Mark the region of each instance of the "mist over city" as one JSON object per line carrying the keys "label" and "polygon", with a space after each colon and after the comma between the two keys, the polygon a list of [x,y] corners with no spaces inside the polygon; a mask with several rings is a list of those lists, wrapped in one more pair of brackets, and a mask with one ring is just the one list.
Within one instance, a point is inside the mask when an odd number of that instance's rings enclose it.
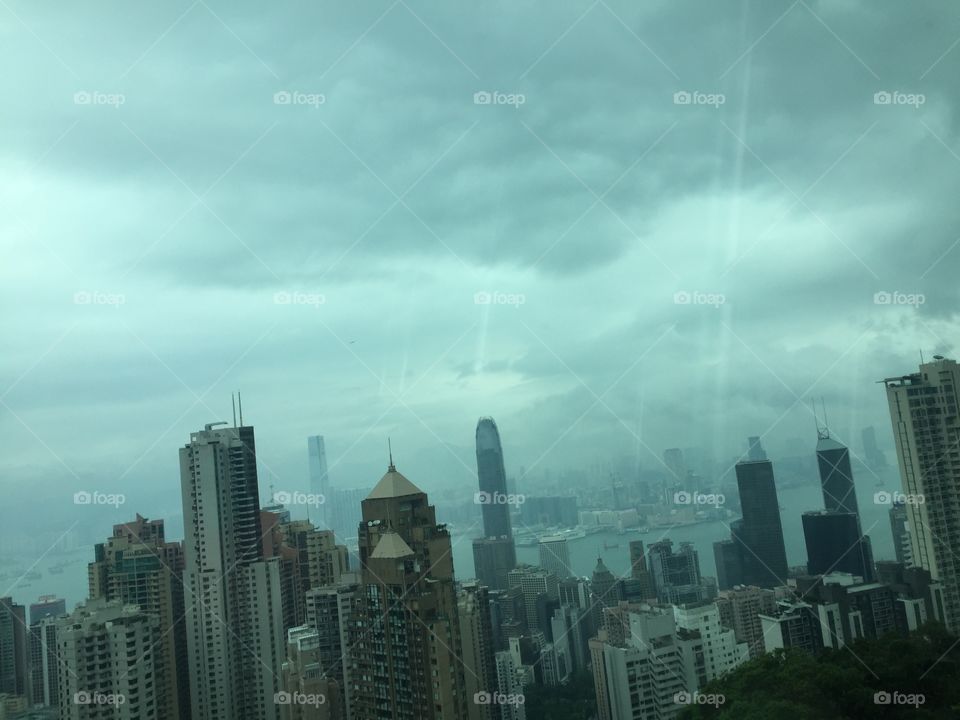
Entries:
{"label": "mist over city", "polygon": [[[0,1],[0,93],[0,233],[4,351],[0,356],[0,720],[121,717],[166,720],[624,720],[628,718],[953,717],[960,697],[947,681],[960,661],[960,450],[956,392],[960,248],[960,8],[945,2],[811,1],[483,3],[389,2],[258,5],[247,2],[43,4]],[[137,652],[109,672],[85,662],[84,643],[122,645]]]}

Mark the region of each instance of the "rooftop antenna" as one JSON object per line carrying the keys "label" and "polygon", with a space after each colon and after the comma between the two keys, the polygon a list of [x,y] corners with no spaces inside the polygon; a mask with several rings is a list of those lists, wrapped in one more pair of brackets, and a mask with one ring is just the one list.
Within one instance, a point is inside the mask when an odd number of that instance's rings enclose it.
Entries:
{"label": "rooftop antenna", "polygon": [[235,429],[237,427],[236,422],[237,421],[236,402],[234,393],[231,393],[231,398],[233,410],[233,425]]}
{"label": "rooftop antenna", "polygon": [[825,437],[829,437],[829,425],[827,417],[827,413],[825,403],[823,396],[821,396],[821,402],[823,410],[824,418],[824,427]]}
{"label": "rooftop antenna", "polygon": [[388,472],[395,472],[396,470],[393,460],[392,453],[392,447],[391,440],[388,436],[388,445],[389,461]]}
{"label": "rooftop antenna", "polygon": [[239,390],[237,393],[237,397],[239,409],[240,424],[241,428],[243,426],[242,405],[242,401]]}
{"label": "rooftop antenna", "polygon": [[919,351],[920,352],[921,364],[924,364],[924,361],[922,349],[921,347]]}

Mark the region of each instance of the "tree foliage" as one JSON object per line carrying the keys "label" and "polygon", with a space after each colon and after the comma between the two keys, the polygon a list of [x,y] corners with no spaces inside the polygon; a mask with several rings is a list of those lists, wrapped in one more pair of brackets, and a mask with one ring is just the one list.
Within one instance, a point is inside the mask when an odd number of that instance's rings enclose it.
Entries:
{"label": "tree foliage", "polygon": [[771,718],[786,720],[827,720],[855,718],[912,718],[916,720],[960,718],[960,641],[946,632],[941,625],[929,624],[907,637],[892,635],[876,640],[862,640],[840,650],[828,650],[816,657],[802,651],[789,649],[765,655],[749,662],[703,688],[701,693],[723,695],[724,702],[715,706],[691,705],[680,716],[681,720],[767,720]]}
{"label": "tree foliage", "polygon": [[526,716],[527,720],[589,720],[596,715],[596,697],[592,675],[588,672],[581,672],[573,675],[567,684],[559,686],[529,686],[524,689]]}

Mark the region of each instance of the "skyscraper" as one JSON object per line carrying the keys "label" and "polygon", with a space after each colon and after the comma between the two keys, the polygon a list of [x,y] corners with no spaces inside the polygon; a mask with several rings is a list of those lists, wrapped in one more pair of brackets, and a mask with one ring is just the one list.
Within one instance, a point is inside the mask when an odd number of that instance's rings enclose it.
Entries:
{"label": "skyscraper", "polygon": [[803,513],[802,520],[808,559],[808,572],[813,575],[826,574],[833,572],[845,572],[861,577],[866,582],[871,582],[874,576],[872,550],[870,539],[863,535],[848,448],[831,437],[827,428],[818,428],[818,438],[816,454],[825,510]]}
{"label": "skyscraper", "polygon": [[95,561],[88,566],[89,584],[89,597],[139,606],[142,612],[157,616],[163,631],[156,651],[161,660],[156,678],[157,720],[177,720],[190,717],[189,683],[182,575],[184,563],[181,543],[165,541],[163,520],[150,521],[138,514],[133,522],[114,525],[112,536],[106,542],[95,545]]}
{"label": "skyscraper", "polygon": [[511,524],[504,462],[499,432],[493,418],[483,417],[478,422],[476,430],[476,450],[479,485],[478,501],[481,505],[484,537],[474,541],[473,546],[476,573],[479,580],[493,589],[506,589],[506,573],[516,566],[516,553]]}
{"label": "skyscraper", "polygon": [[27,673],[27,653],[26,615],[24,606],[16,603],[9,597],[2,597],[0,601],[0,693],[23,696],[27,693],[28,678]]}
{"label": "skyscraper", "polygon": [[463,652],[462,659],[465,669],[465,677],[469,720],[499,720],[499,709],[493,704],[475,702],[483,694],[489,695],[497,691],[495,654],[488,588],[477,582],[463,583],[458,600],[458,608]]}
{"label": "skyscraper", "polygon": [[946,625],[953,631],[960,629],[960,558],[957,553],[960,542],[960,515],[957,510],[960,499],[960,414],[958,410],[958,385],[960,381],[960,366],[956,361],[936,355],[931,362],[920,364],[919,372],[884,380],[889,406],[903,488],[908,497],[906,504],[914,564],[928,570],[933,578],[942,582],[946,604]]}
{"label": "skyscraper", "polygon": [[280,666],[285,656],[279,558],[264,560],[254,428],[242,425],[238,427],[216,428],[223,423],[207,424],[202,431],[191,433],[190,442],[179,450],[185,538],[185,603],[187,623],[188,659],[193,720],[277,720],[278,710],[274,698],[279,686]]}
{"label": "skyscraper", "polygon": [[61,720],[86,720],[90,718],[115,718],[119,720],[139,720],[158,717],[158,675],[163,673],[163,656],[157,645],[164,630],[157,616],[144,613],[138,607],[117,601],[108,602],[101,598],[81,605],[70,615],[57,619],[57,652],[61,665],[59,676],[59,707]]}
{"label": "skyscraper", "polygon": [[710,582],[702,579],[698,554],[691,543],[681,543],[678,551],[674,553],[672,542],[668,538],[649,545],[648,554],[648,563],[657,599],[662,603],[678,604],[698,602],[715,597],[717,588]]}
{"label": "skyscraper", "polygon": [[540,565],[543,569],[553,572],[560,580],[571,576],[569,547],[566,538],[560,536],[542,537],[539,542],[539,549]]}
{"label": "skyscraper", "polygon": [[437,524],[436,513],[426,494],[398,471],[391,460],[387,471],[362,504],[362,522],[359,528],[359,550],[361,566],[361,585],[351,627],[353,706],[353,720],[436,720],[468,717],[460,631],[450,535],[445,525]]}
{"label": "skyscraper", "polygon": [[324,437],[318,435],[307,438],[308,450],[308,463],[310,486],[310,492],[315,496],[321,496],[325,499],[318,507],[318,521],[322,523],[322,527],[326,529],[332,529],[327,518],[327,508],[326,501],[330,499],[330,488]]}
{"label": "skyscraper", "polygon": [[[737,463],[735,467],[743,517],[731,524],[731,542],[714,543],[714,549],[721,589],[728,589],[735,585],[749,584],[764,587],[773,587],[786,584],[787,574],[787,563],[777,494],[772,464],[769,460],[745,460]],[[751,442],[751,448],[759,445]]]}

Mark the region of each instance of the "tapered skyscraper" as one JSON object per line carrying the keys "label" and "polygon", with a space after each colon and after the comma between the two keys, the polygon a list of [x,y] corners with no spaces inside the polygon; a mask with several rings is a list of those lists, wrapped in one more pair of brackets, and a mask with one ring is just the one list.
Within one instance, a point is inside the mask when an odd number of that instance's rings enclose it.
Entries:
{"label": "tapered skyscraper", "polygon": [[918,372],[884,380],[886,388],[908,519],[913,564],[929,570],[934,579],[943,583],[947,626],[954,631],[960,629],[960,517],[957,510],[960,499],[960,412],[958,408],[958,387],[960,383],[960,365],[953,360],[934,355],[933,361],[921,364]]}
{"label": "tapered skyscraper", "polygon": [[276,720],[279,711],[273,697],[277,694],[284,647],[279,558],[264,559],[254,433],[253,426],[243,426],[216,428],[223,423],[207,424],[203,430],[191,434],[189,443],[179,450],[185,539],[185,597],[192,720]]}
{"label": "tapered skyscraper", "polygon": [[477,466],[480,492],[475,495],[481,506],[484,537],[473,541],[475,573],[482,583],[494,589],[507,589],[506,574],[516,566],[516,552],[512,531],[502,448],[497,425],[491,417],[484,417],[479,419],[476,430],[476,446]]}

